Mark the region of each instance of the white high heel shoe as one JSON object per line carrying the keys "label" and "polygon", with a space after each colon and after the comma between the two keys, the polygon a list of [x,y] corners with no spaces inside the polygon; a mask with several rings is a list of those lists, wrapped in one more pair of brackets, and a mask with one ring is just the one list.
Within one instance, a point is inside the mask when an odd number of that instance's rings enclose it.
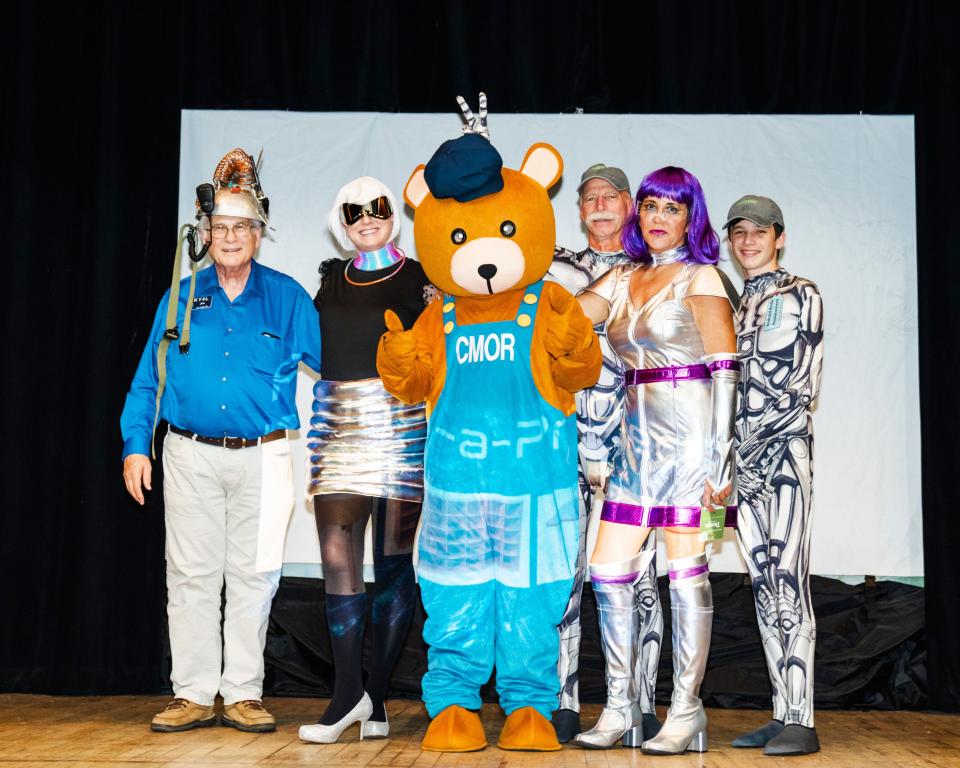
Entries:
{"label": "white high heel shoe", "polygon": [[356,722],[360,722],[360,739],[362,740],[365,734],[364,727],[368,722],[373,710],[372,702],[368,694],[364,692],[360,700],[343,718],[331,725],[314,724],[301,726],[299,730],[299,738],[304,741],[314,743],[327,744],[336,743],[346,728]]}
{"label": "white high heel shoe", "polygon": [[372,739],[380,739],[387,738],[389,734],[389,722],[385,711],[383,721],[368,720],[361,724],[361,739],[365,738]]}

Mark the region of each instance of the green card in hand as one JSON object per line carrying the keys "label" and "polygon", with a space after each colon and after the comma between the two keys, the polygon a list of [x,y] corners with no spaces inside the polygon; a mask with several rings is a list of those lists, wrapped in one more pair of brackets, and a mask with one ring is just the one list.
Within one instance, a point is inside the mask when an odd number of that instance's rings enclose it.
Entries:
{"label": "green card in hand", "polygon": [[723,538],[724,525],[726,516],[726,507],[701,507],[700,519],[699,538],[702,541],[709,542],[719,540]]}

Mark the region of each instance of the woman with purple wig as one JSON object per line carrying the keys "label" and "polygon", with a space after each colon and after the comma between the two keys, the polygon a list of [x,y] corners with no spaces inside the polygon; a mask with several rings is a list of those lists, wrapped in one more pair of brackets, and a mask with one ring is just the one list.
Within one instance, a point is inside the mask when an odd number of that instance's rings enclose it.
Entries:
{"label": "woman with purple wig", "polygon": [[[592,748],[608,748],[622,737],[625,746],[641,746],[646,754],[668,754],[706,750],[706,715],[698,695],[708,655],[712,621],[712,599],[705,548],[709,530],[735,525],[735,507],[725,507],[732,490],[734,421],[738,368],[732,310],[717,263],[720,242],[710,223],[701,186],[693,175],[679,167],[664,167],[643,178],[636,196],[636,210],[624,228],[623,243],[633,262],[613,269],[578,295],[584,311],[594,323],[604,323],[609,341],[624,364],[623,450],[618,454],[608,486],[590,572],[599,612],[608,690],[607,703],[595,728],[578,735],[573,743]],[[635,664],[641,642],[634,586],[647,567],[654,550],[640,551],[652,527],[664,529],[669,564],[674,678],[672,701],[665,723],[654,738],[642,742]]]}

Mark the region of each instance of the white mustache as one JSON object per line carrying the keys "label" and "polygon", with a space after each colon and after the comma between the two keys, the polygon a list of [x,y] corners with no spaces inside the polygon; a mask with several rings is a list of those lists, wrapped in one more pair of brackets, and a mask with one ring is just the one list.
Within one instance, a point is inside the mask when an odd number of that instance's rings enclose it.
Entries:
{"label": "white mustache", "polygon": [[596,211],[589,214],[586,218],[586,223],[592,223],[596,221],[615,221],[619,218],[616,214],[600,211]]}

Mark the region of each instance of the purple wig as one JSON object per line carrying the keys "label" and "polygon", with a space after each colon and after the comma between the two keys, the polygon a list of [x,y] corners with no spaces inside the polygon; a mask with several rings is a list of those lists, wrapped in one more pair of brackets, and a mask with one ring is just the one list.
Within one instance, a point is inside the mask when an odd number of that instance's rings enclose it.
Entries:
{"label": "purple wig", "polygon": [[719,238],[711,226],[701,185],[695,176],[681,167],[667,166],[652,172],[643,178],[637,191],[634,208],[625,225],[622,240],[625,251],[633,260],[646,264],[652,263],[652,258],[639,228],[639,210],[641,202],[648,197],[663,198],[685,204],[688,210],[688,224],[687,243],[690,252],[685,261],[694,263],[717,264],[719,252]]}

